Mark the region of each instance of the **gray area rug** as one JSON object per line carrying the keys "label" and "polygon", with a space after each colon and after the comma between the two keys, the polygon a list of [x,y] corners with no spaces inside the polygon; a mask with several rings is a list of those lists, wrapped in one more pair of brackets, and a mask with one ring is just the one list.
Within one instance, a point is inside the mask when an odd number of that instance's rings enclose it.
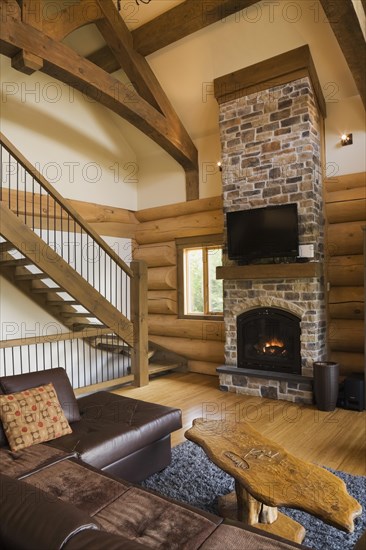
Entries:
{"label": "gray area rug", "polygon": [[[233,479],[211,462],[200,447],[188,441],[172,449],[172,464],[162,472],[154,475],[144,481],[141,485],[154,490],[161,494],[210,512],[217,513],[217,497],[231,492],[234,488]],[[345,481],[349,493],[357,499],[363,507],[363,515],[355,519],[355,531],[351,534],[347,534],[328,525],[307,513],[291,509],[284,508],[280,510],[304,526],[306,530],[306,536],[304,544],[317,550],[351,550],[366,528],[366,477],[360,476],[355,476],[338,471],[329,470]]]}

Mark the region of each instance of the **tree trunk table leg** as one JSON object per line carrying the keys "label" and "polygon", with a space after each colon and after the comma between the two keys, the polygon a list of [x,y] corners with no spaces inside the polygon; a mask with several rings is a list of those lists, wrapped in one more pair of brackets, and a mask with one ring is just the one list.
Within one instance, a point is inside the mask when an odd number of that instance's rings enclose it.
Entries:
{"label": "tree trunk table leg", "polygon": [[278,515],[277,508],[268,506],[258,501],[252,496],[248,492],[241,484],[235,481],[235,489],[237,500],[237,519],[249,525],[254,525],[258,523],[266,523],[270,524],[277,520]]}
{"label": "tree trunk table leg", "polygon": [[220,516],[236,520],[273,534],[301,544],[305,536],[305,530],[302,525],[283,514],[278,511],[276,507],[271,507],[259,502],[253,497],[235,480],[235,491],[227,495],[219,497],[218,502]]}

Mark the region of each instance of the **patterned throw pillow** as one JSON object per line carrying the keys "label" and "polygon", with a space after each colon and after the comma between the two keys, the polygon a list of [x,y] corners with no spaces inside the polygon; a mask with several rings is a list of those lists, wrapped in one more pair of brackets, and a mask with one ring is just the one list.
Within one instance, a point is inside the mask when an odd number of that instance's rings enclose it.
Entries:
{"label": "patterned throw pillow", "polygon": [[72,432],[72,431],[60,405],[53,384],[46,385],[11,394],[4,395],[0,395],[0,416],[9,445],[12,451],[17,451],[35,444],[51,440]]}

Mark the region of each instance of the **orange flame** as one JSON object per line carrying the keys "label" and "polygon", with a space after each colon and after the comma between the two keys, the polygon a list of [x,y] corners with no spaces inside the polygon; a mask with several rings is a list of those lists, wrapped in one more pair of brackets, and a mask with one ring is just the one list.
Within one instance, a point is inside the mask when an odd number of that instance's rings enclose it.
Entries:
{"label": "orange flame", "polygon": [[284,348],[285,345],[283,341],[279,340],[280,339],[273,338],[273,339],[265,343],[263,348],[263,352],[266,353],[270,352],[271,353],[275,353],[276,350],[274,349],[272,350],[268,348]]}

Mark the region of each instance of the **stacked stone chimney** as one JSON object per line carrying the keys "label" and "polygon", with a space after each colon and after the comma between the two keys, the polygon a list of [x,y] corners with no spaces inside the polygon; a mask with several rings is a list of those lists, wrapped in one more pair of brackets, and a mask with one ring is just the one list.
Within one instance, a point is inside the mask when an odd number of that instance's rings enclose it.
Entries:
{"label": "stacked stone chimney", "polygon": [[[278,204],[297,203],[299,218],[299,241],[301,245],[312,245],[314,252],[311,261],[322,262],[324,244],[322,186],[320,161],[321,149],[320,119],[310,79],[305,77],[295,81],[231,100],[220,105],[220,127],[222,150],[224,212],[229,212]],[[274,279],[232,280],[224,281],[224,311],[226,335],[225,358],[226,366],[236,367],[236,317],[245,311],[259,307],[277,307],[292,312],[301,319],[301,344],[302,376],[311,376],[313,361],[325,359],[325,307],[324,284],[322,277],[306,278],[294,278]],[[311,402],[312,396],[308,381],[275,381],[269,375],[268,380],[245,376],[240,384],[233,382],[233,374],[220,374],[223,389],[299,401]],[[277,391],[268,391],[269,386]]]}

